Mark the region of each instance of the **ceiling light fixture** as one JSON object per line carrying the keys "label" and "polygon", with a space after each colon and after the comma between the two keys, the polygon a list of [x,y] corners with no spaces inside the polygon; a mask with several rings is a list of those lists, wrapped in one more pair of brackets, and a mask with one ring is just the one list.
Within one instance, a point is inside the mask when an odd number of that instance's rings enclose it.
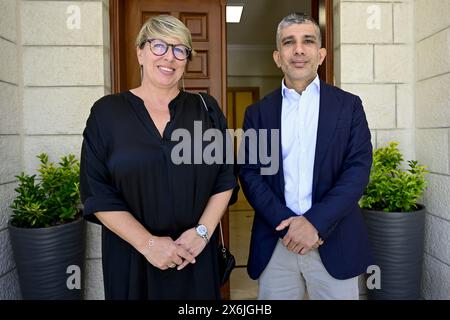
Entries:
{"label": "ceiling light fixture", "polygon": [[226,22],[229,23],[239,23],[240,21],[243,9],[243,5],[227,5],[226,8]]}

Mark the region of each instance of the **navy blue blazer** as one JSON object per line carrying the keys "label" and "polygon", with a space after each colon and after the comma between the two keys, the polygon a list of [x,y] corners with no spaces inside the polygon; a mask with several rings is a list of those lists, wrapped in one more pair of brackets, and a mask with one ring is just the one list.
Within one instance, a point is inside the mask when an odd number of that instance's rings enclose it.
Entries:
{"label": "navy blue blazer", "polygon": [[[321,238],[325,240],[319,251],[323,264],[330,275],[337,279],[348,279],[366,272],[367,267],[373,263],[371,251],[365,226],[358,202],[368,182],[372,161],[372,152],[371,137],[361,100],[356,96],[320,81],[320,106],[314,166],[312,196],[312,207],[303,215],[318,231]],[[239,176],[245,196],[255,210],[247,269],[251,279],[257,279],[268,264],[278,240],[287,233],[287,228],[279,232],[274,229],[283,220],[296,215],[285,205],[284,190],[284,180],[281,147],[281,119],[282,96],[279,88],[246,109],[244,120],[243,129],[280,129],[279,152],[279,171],[273,175],[260,175],[260,168],[265,166],[258,160],[256,164],[246,163],[240,166]],[[242,150],[249,160],[248,142]],[[266,139],[267,150],[271,150],[270,139]]]}

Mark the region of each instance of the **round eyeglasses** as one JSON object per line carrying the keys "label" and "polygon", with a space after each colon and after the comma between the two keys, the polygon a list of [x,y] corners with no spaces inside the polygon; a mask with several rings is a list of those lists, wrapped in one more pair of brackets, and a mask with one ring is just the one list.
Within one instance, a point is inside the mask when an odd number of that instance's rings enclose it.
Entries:
{"label": "round eyeglasses", "polygon": [[148,39],[147,41],[150,45],[150,51],[157,56],[161,56],[165,54],[166,54],[170,45],[172,48],[172,52],[174,56],[177,60],[184,60],[188,58],[190,56],[192,49],[182,44],[169,44],[159,39]]}

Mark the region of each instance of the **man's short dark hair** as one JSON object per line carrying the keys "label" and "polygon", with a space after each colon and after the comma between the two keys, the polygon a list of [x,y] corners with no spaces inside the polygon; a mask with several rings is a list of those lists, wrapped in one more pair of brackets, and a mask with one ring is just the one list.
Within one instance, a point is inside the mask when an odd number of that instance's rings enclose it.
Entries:
{"label": "man's short dark hair", "polygon": [[281,41],[280,36],[281,38],[281,30],[293,24],[302,24],[310,22],[314,25],[318,36],[318,40],[319,46],[320,48],[322,45],[322,38],[319,24],[310,16],[303,13],[299,13],[295,12],[288,15],[282,19],[278,25],[276,35],[276,42],[277,48],[279,48]]}

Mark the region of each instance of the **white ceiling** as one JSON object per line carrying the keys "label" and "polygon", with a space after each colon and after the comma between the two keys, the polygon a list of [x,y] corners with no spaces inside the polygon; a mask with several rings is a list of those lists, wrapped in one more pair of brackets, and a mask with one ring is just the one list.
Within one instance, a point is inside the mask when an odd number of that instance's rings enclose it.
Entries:
{"label": "white ceiling", "polygon": [[227,45],[275,46],[275,37],[277,25],[283,17],[293,12],[302,12],[310,14],[311,0],[229,0],[226,4],[243,4],[244,7],[240,23],[227,23]]}

